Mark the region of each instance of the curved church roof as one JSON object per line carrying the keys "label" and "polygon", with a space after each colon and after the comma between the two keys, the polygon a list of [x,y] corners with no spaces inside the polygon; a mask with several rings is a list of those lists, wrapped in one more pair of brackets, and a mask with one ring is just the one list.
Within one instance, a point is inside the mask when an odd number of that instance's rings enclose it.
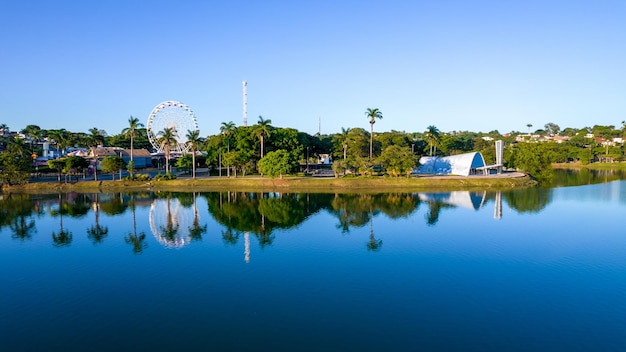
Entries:
{"label": "curved church roof", "polygon": [[416,173],[421,174],[452,175],[456,175],[469,176],[472,169],[481,168],[485,168],[485,162],[481,152],[471,152],[473,153],[468,153],[442,157],[425,156],[420,158],[419,162],[419,166]]}

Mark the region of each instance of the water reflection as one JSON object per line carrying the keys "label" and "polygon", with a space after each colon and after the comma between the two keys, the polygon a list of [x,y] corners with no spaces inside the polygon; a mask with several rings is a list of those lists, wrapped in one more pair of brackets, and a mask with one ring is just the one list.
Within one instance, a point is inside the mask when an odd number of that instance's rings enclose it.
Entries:
{"label": "water reflection", "polygon": [[575,186],[592,184],[605,183],[613,181],[626,179],[626,171],[622,170],[592,170],[585,168],[579,169],[559,169],[555,170],[550,186],[554,187]]}
{"label": "water reflection", "polygon": [[190,243],[192,239],[190,230],[194,215],[193,211],[188,208],[184,207],[179,198],[173,198],[173,195],[169,195],[162,199],[154,199],[152,202],[149,215],[149,222],[152,233],[159,243],[169,248],[180,248]]}
{"label": "water reflection", "polygon": [[[3,216],[0,219],[0,228],[8,225],[12,233],[12,238],[22,241],[31,240],[33,235],[37,231],[33,217],[41,214],[41,210],[39,207],[35,208],[30,206],[29,197],[26,195],[10,195],[2,200],[0,203],[4,205],[0,210]],[[8,215],[12,213],[13,217]]]}
{"label": "water reflection", "polygon": [[89,228],[87,230],[88,237],[91,239],[94,245],[99,244],[104,240],[108,233],[108,226],[101,226],[99,222],[100,209],[99,194],[95,194],[95,199],[92,205],[93,206],[92,210],[94,211],[95,215],[95,225],[93,225]]}
{"label": "water reflection", "polygon": [[145,241],[147,235],[143,232],[137,233],[136,212],[136,194],[131,194],[130,201],[129,205],[131,210],[132,216],[132,225],[133,223],[132,231],[127,234],[124,239],[126,243],[132,245],[134,254],[141,254],[146,247],[147,249],[147,244]]}
{"label": "water reflection", "polygon": [[61,247],[68,246],[71,244],[73,236],[71,232],[63,228],[63,214],[70,214],[69,208],[71,208],[68,202],[63,202],[63,195],[59,193],[58,196],[58,206],[55,208],[51,208],[50,215],[54,217],[58,216],[60,220],[59,221],[59,227],[60,229],[58,233],[53,231],[52,234],[53,245],[57,247]]}
{"label": "water reflection", "polygon": [[[298,226],[313,215],[322,212],[330,214],[336,221],[336,227],[343,233],[369,226],[370,237],[366,245],[368,250],[377,251],[381,249],[384,237],[375,232],[377,218],[382,216],[391,219],[409,218],[419,211],[421,205],[425,205],[424,220],[427,225],[436,227],[443,212],[449,209],[462,208],[477,210],[494,201],[494,219],[502,218],[502,200],[506,201],[512,209],[521,212],[536,212],[546,207],[551,198],[551,189],[536,188],[506,192],[473,192],[463,191],[432,193],[324,194],[309,194],[266,192],[221,192],[199,193],[148,192],[140,193],[73,193],[37,196],[10,195],[0,200],[0,208],[3,212],[2,227],[9,226],[14,238],[23,241],[30,239],[36,231],[36,220],[34,216],[46,209],[50,218],[58,218],[58,230],[52,233],[53,245],[60,247],[70,246],[74,234],[64,226],[65,217],[84,218],[92,211],[93,216],[82,221],[93,224],[87,226],[87,238],[95,245],[104,243],[110,235],[109,225],[101,221],[104,213],[108,219],[126,214],[132,219],[132,228],[125,230],[124,242],[132,246],[133,253],[140,254],[147,248],[146,231],[138,230],[138,222],[151,233],[160,244],[167,248],[181,248],[195,241],[202,241],[208,232],[208,222],[202,219],[199,202],[203,202],[203,209],[218,226],[215,233],[220,234],[222,242],[229,246],[237,245],[240,239],[244,237],[244,260],[250,261],[250,242],[255,239],[261,249],[273,244],[278,230],[288,230]],[[137,207],[147,208],[147,220],[137,219]]]}
{"label": "water reflection", "polygon": [[[386,235],[377,231],[377,218],[395,219],[412,218],[419,212],[427,226],[438,226],[442,216],[449,212],[451,220],[455,215],[454,209],[467,209],[478,211],[488,206],[493,206],[493,219],[501,219],[506,210],[521,213],[538,213],[547,207],[553,199],[554,188],[531,188],[503,192],[477,191],[464,191],[429,193],[413,193],[401,192],[370,194],[309,194],[266,192],[221,192],[191,193],[157,192],[127,193],[64,193],[36,195],[5,194],[0,199],[0,230],[6,229],[12,239],[27,243],[36,236],[39,220],[53,221],[54,227],[48,230],[54,247],[67,247],[74,243],[76,230],[87,235],[83,238],[97,246],[118,239],[111,239],[111,233],[122,232],[123,242],[131,246],[133,254],[142,254],[148,247],[147,234],[152,234],[159,244],[167,248],[180,248],[212,237],[206,234],[213,233],[226,246],[237,246],[243,238],[243,257],[246,262],[251,261],[252,244],[256,243],[260,249],[273,245],[278,233],[295,228],[313,216],[322,213],[330,215],[335,227],[345,234],[356,229],[370,231],[365,245],[367,250],[380,251]],[[575,174],[578,181],[596,183],[600,179],[609,180],[624,174],[617,172],[596,172],[581,170],[574,172],[557,172],[554,180],[562,185],[571,184]],[[126,216],[128,221],[117,222],[111,219]],[[621,195],[622,189],[616,186],[612,192]],[[111,230],[113,225],[122,227],[121,231]],[[79,219],[67,225],[67,218]],[[586,191],[582,189],[577,194],[581,198]]]}

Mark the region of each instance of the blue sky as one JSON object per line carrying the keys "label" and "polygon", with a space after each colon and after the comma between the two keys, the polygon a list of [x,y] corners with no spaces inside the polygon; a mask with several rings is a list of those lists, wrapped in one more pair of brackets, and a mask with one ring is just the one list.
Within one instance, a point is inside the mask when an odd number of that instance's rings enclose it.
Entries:
{"label": "blue sky", "polygon": [[221,122],[231,121],[242,125],[242,80],[248,81],[248,124],[256,123],[260,114],[278,127],[292,127],[314,135],[321,121],[321,133],[338,133],[342,127],[370,128],[364,112],[369,107],[379,107],[384,117],[374,125],[376,131],[423,131],[431,124],[443,131],[526,131],[528,122],[538,129],[549,122],[576,128],[598,124],[619,126],[626,117],[626,1],[479,1],[321,1],[62,1],[0,0],[0,96],[4,105],[0,112],[0,122],[17,131],[32,123],[46,129],[63,128],[82,133],[93,127],[103,129],[110,135],[120,133],[131,115],[146,123],[151,110],[162,101],[177,100],[189,105],[195,112],[202,137],[218,133]]}

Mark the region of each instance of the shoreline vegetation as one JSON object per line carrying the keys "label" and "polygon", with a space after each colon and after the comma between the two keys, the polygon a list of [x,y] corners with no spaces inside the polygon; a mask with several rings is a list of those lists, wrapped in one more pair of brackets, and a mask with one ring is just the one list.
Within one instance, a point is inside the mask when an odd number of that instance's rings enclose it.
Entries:
{"label": "shoreline vegetation", "polygon": [[555,169],[565,169],[578,170],[582,169],[599,170],[626,170],[626,162],[602,163],[595,163],[583,164],[579,162],[575,162],[571,163],[553,163],[552,166]]}
{"label": "shoreline vegetation", "polygon": [[119,191],[169,191],[178,192],[201,191],[238,191],[323,193],[327,192],[340,193],[369,193],[395,191],[426,191],[431,192],[465,190],[482,190],[489,189],[498,190],[531,187],[537,186],[537,182],[527,175],[519,172],[511,172],[498,175],[462,176],[430,176],[404,177],[367,176],[353,177],[319,177],[287,176],[283,178],[272,178],[260,176],[250,176],[233,178],[212,176],[204,178],[181,178],[170,180],[131,181],[133,180],[80,181],[73,183],[39,182],[1,187],[3,193],[39,193],[62,192],[96,192]]}

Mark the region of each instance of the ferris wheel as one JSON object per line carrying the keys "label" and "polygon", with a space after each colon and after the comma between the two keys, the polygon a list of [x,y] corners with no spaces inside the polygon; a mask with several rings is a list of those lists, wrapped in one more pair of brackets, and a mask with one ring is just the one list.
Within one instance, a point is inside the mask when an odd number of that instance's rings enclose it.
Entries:
{"label": "ferris wheel", "polygon": [[198,130],[198,126],[196,118],[192,110],[187,105],[177,101],[166,101],[157,105],[152,111],[149,116],[147,127],[147,134],[150,142],[157,151],[162,152],[164,148],[162,144],[158,142],[160,136],[159,134],[167,128],[172,128],[175,133],[176,144],[171,146],[171,151],[175,153],[179,153],[183,154],[187,152],[189,148],[187,141],[186,135],[188,131],[194,131]]}

